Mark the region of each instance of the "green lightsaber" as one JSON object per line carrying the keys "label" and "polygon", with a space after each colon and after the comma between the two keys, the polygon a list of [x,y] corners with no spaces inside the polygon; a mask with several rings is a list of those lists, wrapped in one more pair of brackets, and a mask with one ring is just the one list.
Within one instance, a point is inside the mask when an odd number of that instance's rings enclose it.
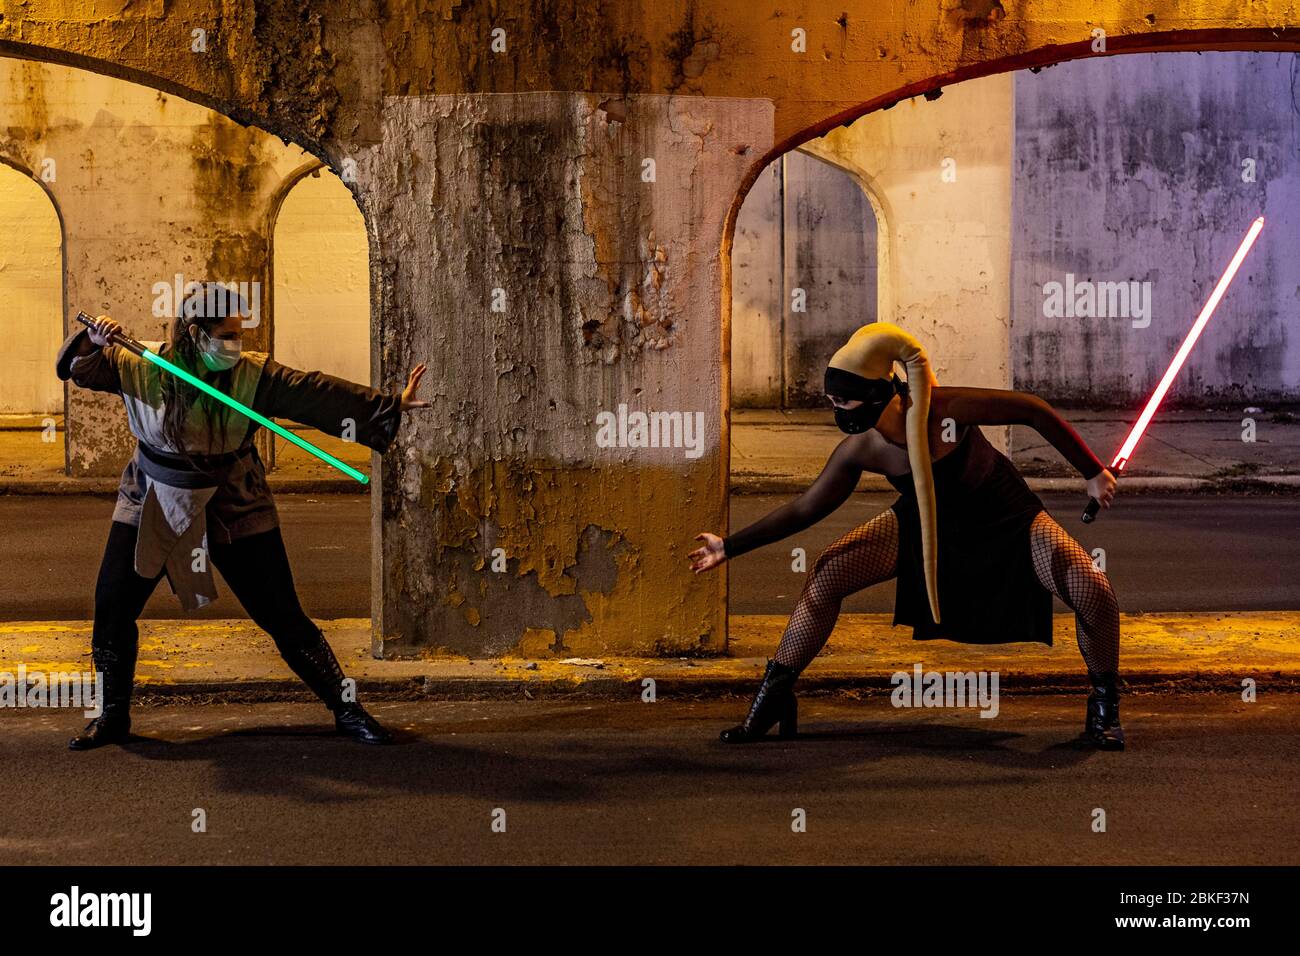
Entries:
{"label": "green lightsaber", "polygon": [[[115,343],[199,389],[224,404],[282,437],[364,485],[369,483],[369,477],[363,473],[215,388],[184,369],[170,362],[123,333],[117,333],[112,337]],[[75,318],[84,325],[93,328],[94,318],[80,310]]]}

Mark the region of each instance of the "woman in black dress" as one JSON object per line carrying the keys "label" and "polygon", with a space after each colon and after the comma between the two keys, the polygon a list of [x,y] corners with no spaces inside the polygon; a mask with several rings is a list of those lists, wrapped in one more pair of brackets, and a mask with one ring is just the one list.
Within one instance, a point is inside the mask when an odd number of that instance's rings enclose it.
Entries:
{"label": "woman in black dress", "polygon": [[[864,471],[883,474],[901,494],[893,506],[839,539],[817,558],[744,723],[721,733],[725,742],[747,742],[761,738],[777,722],[783,737],[797,732],[796,678],[826,644],[845,596],[882,581],[898,578],[894,624],[912,625],[915,639],[945,638],[965,643],[1052,642],[1052,595],[1056,595],[1076,613],[1076,635],[1091,682],[1083,738],[1101,749],[1124,749],[1118,702],[1119,611],[1110,582],[1084,549],[1049,514],[1009,460],[988,443],[978,426],[1019,424],[1034,427],[1087,479],[1087,492],[1109,508],[1117,482],[1078,435],[1044,400],[1024,392],[938,386],[919,342],[896,325],[875,323],[862,327],[830,361],[825,384],[839,427],[851,436],[841,442],[812,486],[803,495],[727,538],[705,533],[696,537],[704,544],[689,555],[696,574],[815,524],[849,499]],[[895,360],[905,364],[906,383],[892,373]]]}

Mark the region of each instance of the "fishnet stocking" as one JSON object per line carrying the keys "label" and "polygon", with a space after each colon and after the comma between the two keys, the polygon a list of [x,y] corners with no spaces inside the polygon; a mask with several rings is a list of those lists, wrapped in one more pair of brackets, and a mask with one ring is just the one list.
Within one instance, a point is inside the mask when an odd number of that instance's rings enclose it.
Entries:
{"label": "fishnet stocking", "polygon": [[869,521],[839,538],[816,559],[773,659],[784,665],[802,671],[822,649],[835,625],[843,599],[852,593],[894,577],[897,569],[898,551],[898,525],[894,510],[889,508]]}
{"label": "fishnet stocking", "polygon": [[1075,612],[1077,641],[1089,672],[1095,674],[1118,673],[1120,632],[1118,603],[1107,576],[1095,567],[1092,559],[1079,543],[1046,512],[1042,511],[1035,518],[1030,529],[1031,553],[1035,570],[1041,583]]}
{"label": "fishnet stocking", "polygon": [[[898,525],[892,508],[833,542],[816,560],[777,649],[774,660],[800,672],[820,653],[835,625],[844,597],[897,575]],[[1095,674],[1119,672],[1119,614],[1116,596],[1104,572],[1097,570],[1086,550],[1045,511],[1038,513],[1030,528],[1031,558],[1040,583],[1076,613],[1076,639],[1089,672]]]}

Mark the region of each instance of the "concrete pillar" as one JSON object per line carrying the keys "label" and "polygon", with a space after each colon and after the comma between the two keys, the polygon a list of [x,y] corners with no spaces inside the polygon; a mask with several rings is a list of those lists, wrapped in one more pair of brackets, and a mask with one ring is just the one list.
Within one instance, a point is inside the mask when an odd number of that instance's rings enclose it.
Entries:
{"label": "concrete pillar", "polygon": [[[380,331],[378,380],[395,383],[418,361],[429,360],[431,411],[406,416],[398,445],[384,463],[375,530],[378,650],[387,655],[438,649],[475,656],[515,653],[716,653],[724,647],[725,577],[691,575],[684,559],[697,531],[723,531],[726,511],[725,354],[721,250],[725,217],[748,169],[771,145],[772,107],[763,100],[541,93],[520,95],[396,97],[385,100],[383,141],[359,161],[359,182],[377,238],[377,286],[386,323]],[[673,436],[682,447],[617,447],[602,447],[601,426],[630,413],[670,413],[692,427]]]}

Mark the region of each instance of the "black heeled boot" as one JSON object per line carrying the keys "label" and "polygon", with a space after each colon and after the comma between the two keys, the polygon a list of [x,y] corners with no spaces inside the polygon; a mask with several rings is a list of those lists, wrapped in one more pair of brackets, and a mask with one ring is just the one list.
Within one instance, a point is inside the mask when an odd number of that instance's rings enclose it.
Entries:
{"label": "black heeled boot", "polygon": [[797,736],[797,700],[792,688],[800,672],[770,659],[766,672],[745,719],[740,725],[723,731],[720,736],[721,740],[728,743],[744,743],[762,739],[773,725],[779,722],[779,737],[790,738]]}
{"label": "black heeled boot", "polygon": [[389,744],[394,737],[357,702],[346,702],[343,697],[344,674],[323,633],[318,628],[315,638],[304,647],[281,650],[282,655],[290,667],[326,705],[334,713],[336,731],[360,742],[370,744]]}
{"label": "black heeled boot", "polygon": [[1124,750],[1125,737],[1120,721],[1118,684],[1118,677],[1114,672],[1102,674],[1088,674],[1092,689],[1088,698],[1084,730],[1081,736],[1100,750]]}
{"label": "black heeled boot", "polygon": [[80,734],[70,739],[68,746],[72,750],[90,750],[110,744],[123,743],[129,738],[131,723],[129,713],[130,700],[133,682],[134,659],[122,657],[105,648],[96,648],[91,650],[96,672],[102,676],[101,714],[92,720]]}

